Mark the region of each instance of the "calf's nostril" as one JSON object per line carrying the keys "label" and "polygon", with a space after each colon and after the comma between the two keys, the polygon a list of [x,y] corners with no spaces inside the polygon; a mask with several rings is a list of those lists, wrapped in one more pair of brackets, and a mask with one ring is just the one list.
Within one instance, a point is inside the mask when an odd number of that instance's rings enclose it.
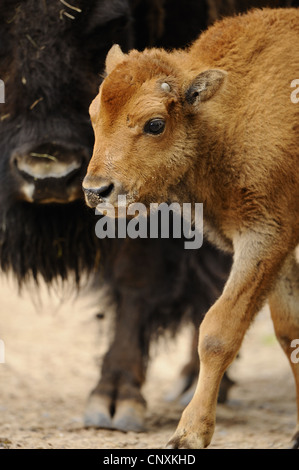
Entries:
{"label": "calf's nostril", "polygon": [[108,185],[104,185],[97,188],[91,188],[85,189],[85,192],[90,195],[97,196],[102,199],[109,197],[112,192],[114,188],[114,184],[112,183]]}
{"label": "calf's nostril", "polygon": [[103,186],[99,188],[98,189],[98,194],[101,198],[105,198],[109,197],[109,196],[112,192],[114,188],[114,184],[112,183],[109,185]]}

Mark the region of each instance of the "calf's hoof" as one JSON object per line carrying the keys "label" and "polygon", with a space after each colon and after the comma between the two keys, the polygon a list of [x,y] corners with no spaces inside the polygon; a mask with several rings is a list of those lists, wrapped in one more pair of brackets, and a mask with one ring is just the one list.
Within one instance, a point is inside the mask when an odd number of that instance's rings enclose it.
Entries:
{"label": "calf's hoof", "polygon": [[166,448],[175,449],[202,449],[206,447],[210,444],[213,434],[215,426],[215,419],[214,417],[200,411],[198,406],[199,404],[192,400],[192,401],[183,412],[177,428],[173,436],[169,441]]}
{"label": "calf's hoof", "polygon": [[182,432],[177,431],[167,444],[166,449],[202,449],[208,446],[209,442],[205,442],[205,441],[201,436],[194,432],[187,432],[186,430],[180,431]]}

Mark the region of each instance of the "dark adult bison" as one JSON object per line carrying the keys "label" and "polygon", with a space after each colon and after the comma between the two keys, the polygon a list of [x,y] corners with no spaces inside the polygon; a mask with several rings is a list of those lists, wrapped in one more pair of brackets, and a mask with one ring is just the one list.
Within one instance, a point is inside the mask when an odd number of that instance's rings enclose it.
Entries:
{"label": "dark adult bison", "polygon": [[[197,324],[220,290],[228,272],[230,260],[225,259],[209,246],[199,251],[196,257],[183,248],[182,240],[175,239],[139,240],[122,239],[99,240],[95,235],[96,216],[84,204],[81,183],[92,151],[93,137],[87,108],[97,92],[106,52],[114,42],[119,42],[126,51],[134,44],[134,28],[138,25],[138,14],[134,23],[131,3],[119,0],[84,1],[45,0],[9,1],[3,0],[0,7],[0,76],[5,84],[5,103],[0,105],[0,171],[1,179],[0,202],[0,264],[4,272],[12,271],[21,286],[33,277],[37,283],[41,277],[48,285],[58,278],[65,280],[72,278],[79,286],[82,273],[101,272],[101,282],[108,285],[116,311],[115,338],[104,360],[101,381],[93,392],[86,416],[86,424],[115,427],[121,429],[141,429],[143,424],[144,399],[139,391],[145,378],[149,344],[152,337],[159,329],[176,329],[188,309],[192,320]],[[198,365],[195,360],[184,375],[186,380],[192,378]],[[156,5],[147,5],[150,10]]]}
{"label": "dark adult bison", "polygon": [[222,17],[244,12],[251,8],[255,8],[270,7],[275,8],[282,7],[299,6],[299,0],[187,0],[183,2],[180,0],[129,0],[134,9],[134,33],[138,48],[143,49],[149,46],[158,46],[168,48],[179,48],[189,43],[197,38],[201,31],[205,30],[211,24]]}

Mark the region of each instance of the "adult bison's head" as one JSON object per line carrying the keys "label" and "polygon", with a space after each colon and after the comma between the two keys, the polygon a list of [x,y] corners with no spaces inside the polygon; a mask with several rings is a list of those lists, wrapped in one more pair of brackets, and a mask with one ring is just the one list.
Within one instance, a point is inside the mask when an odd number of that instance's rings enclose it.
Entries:
{"label": "adult bison's head", "polygon": [[82,197],[81,180],[90,157],[93,142],[93,138],[88,115],[88,105],[97,92],[107,50],[116,37],[120,38],[125,48],[129,48],[131,39],[129,7],[127,1],[91,1],[62,2],[58,0],[51,2],[28,0],[22,2],[5,2],[0,11],[1,16],[0,33],[1,44],[0,57],[0,78],[5,82],[6,102],[0,107],[1,161],[1,173],[7,183],[6,188],[10,198],[36,203],[67,203]]}
{"label": "adult bison's head", "polygon": [[98,91],[107,51],[115,40],[120,40],[126,50],[132,45],[131,20],[128,0],[53,1],[27,0],[21,2],[13,0],[2,0],[0,7],[0,78],[5,84],[5,103],[0,103],[0,261],[3,270],[12,268],[20,280],[33,273],[35,278],[39,272],[48,282],[58,275],[65,278],[70,267],[78,278],[83,267],[93,265],[95,258],[95,247],[99,244],[94,238],[94,215],[83,205],[82,180],[91,155],[94,140],[88,110],[89,104]]}

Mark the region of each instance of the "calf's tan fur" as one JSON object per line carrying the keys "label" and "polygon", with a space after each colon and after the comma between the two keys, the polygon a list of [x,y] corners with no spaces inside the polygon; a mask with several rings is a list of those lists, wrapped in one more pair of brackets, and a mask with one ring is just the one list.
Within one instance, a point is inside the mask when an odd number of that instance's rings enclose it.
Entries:
{"label": "calf's tan fur", "polygon": [[[183,413],[176,432],[168,445],[177,448],[202,448],[209,444],[214,430],[217,395],[222,375],[239,350],[245,333],[258,310],[268,299],[277,337],[289,360],[295,379],[299,410],[299,364],[291,361],[291,341],[299,336],[299,270],[293,252],[299,240],[299,106],[291,101],[291,81],[299,77],[299,11],[295,9],[277,10],[253,10],[245,15],[225,19],[210,28],[188,49],[169,52],[158,49],[145,50],[141,53],[134,50],[125,56],[116,45],[107,56],[107,76],[90,108],[90,112],[95,134],[94,152],[83,184],[88,204],[93,205],[104,200],[115,205],[119,194],[126,194],[128,203],[140,201],[144,203],[168,201],[189,202],[204,202],[204,231],[212,241],[234,253],[234,261],[230,276],[221,296],[206,315],[201,325],[199,338],[200,376],[194,397]],[[166,125],[159,134],[149,133],[147,123],[156,118]],[[89,192],[102,187],[110,189],[91,199]],[[292,445],[299,447],[299,416]]]}

